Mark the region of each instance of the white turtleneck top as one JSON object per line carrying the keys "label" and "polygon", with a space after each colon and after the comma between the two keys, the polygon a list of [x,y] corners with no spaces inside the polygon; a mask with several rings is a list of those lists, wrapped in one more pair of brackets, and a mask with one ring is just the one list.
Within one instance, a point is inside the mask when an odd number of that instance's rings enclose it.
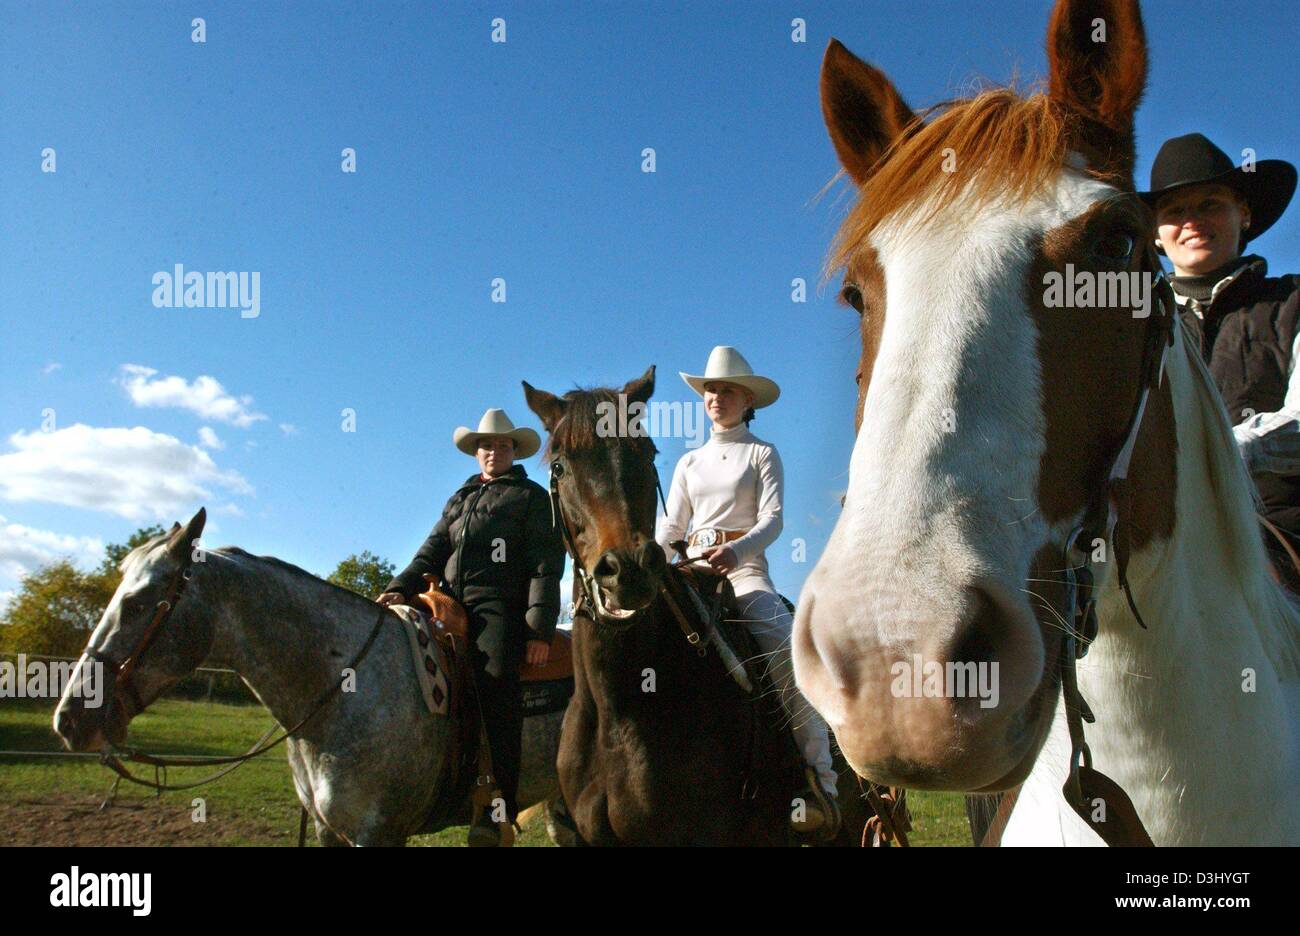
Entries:
{"label": "white turtleneck top", "polygon": [[[672,559],[675,555],[669,545],[672,541],[686,539],[688,530],[711,528],[727,531],[747,529],[746,535],[730,543],[740,564],[728,575],[738,595],[759,589],[776,591],[769,578],[764,550],[780,536],[782,525],[783,464],[774,446],[754,436],[743,422],[727,430],[712,429],[708,443],[685,454],[676,465],[666,505],[666,514],[660,518],[656,539]],[[693,558],[702,555],[707,549],[693,546],[687,553]]]}

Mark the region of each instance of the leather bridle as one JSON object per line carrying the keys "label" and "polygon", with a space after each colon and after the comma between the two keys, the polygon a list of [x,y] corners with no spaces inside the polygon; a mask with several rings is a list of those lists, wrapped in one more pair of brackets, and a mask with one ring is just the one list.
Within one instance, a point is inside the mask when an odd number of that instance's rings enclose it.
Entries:
{"label": "leather bridle", "polygon": [[[581,612],[584,604],[591,610],[590,618],[614,629],[625,629],[635,622],[639,611],[620,617],[606,607],[600,595],[600,588],[586,568],[578,552],[575,540],[564,512],[558,481],[568,471],[560,456],[554,456],[550,463],[549,493],[553,524],[559,527],[566,550],[571,558],[582,593],[575,608],[575,616]],[[665,583],[661,582],[658,590],[688,641],[702,657],[706,652],[705,640],[684,614]],[[655,479],[657,495],[666,512],[666,501],[656,470]]]}
{"label": "leather bridle", "polygon": [[123,661],[113,669],[112,663],[98,650],[87,650],[87,656],[114,671],[114,692],[119,693],[128,693],[136,714],[146,708],[131,678],[142,656],[152,645],[171,615],[184,592],[193,574],[193,550],[186,550],[180,565],[171,577],[163,598],[155,607],[153,615],[138,643]]}
{"label": "leather bridle", "polygon": [[[1150,846],[1154,845],[1126,793],[1114,781],[1092,767],[1091,753],[1084,737],[1083,722],[1094,723],[1096,719],[1078,689],[1076,665],[1098,633],[1091,563],[1091,543],[1100,538],[1109,543],[1115,560],[1118,583],[1138,624],[1145,629],[1127,578],[1129,547],[1127,532],[1118,520],[1130,503],[1129,466],[1151,395],[1161,385],[1169,349],[1174,343],[1177,309],[1172,289],[1152,248],[1147,249],[1141,271],[1155,276],[1153,287],[1157,307],[1149,325],[1143,357],[1141,389],[1122,444],[1112,459],[1106,481],[1085,508],[1082,522],[1069,533],[1062,552],[1066,579],[1063,616],[1067,626],[1060,653],[1059,671],[1072,751],[1069,772],[1062,794],[1070,806],[1109,846]],[[1094,802],[1101,800],[1104,819],[1094,819]]]}

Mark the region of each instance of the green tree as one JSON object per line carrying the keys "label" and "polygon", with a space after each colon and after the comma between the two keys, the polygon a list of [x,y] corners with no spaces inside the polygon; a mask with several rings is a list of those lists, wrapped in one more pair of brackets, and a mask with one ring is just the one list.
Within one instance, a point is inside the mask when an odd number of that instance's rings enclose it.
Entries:
{"label": "green tree", "polygon": [[393,563],[372,554],[367,550],[358,555],[353,554],[341,561],[333,572],[328,577],[328,581],[372,599],[382,593],[385,587],[394,575],[395,567]]}
{"label": "green tree", "polygon": [[117,586],[117,580],[99,572],[83,573],[67,560],[60,560],[25,576],[7,608],[6,625],[0,629],[0,650],[73,657],[81,653]]}
{"label": "green tree", "polygon": [[165,531],[160,525],[137,529],[125,543],[106,545],[104,558],[99,567],[92,572],[82,572],[68,559],[60,559],[23,577],[17,592],[3,610],[5,626],[0,627],[0,651],[72,656],[79,655],[121,581],[118,565],[131,550]]}

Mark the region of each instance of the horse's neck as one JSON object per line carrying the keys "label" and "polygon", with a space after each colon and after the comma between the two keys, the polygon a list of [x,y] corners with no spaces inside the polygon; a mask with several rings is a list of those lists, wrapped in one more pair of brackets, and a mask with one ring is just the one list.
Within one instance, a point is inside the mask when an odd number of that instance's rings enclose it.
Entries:
{"label": "horse's neck", "polygon": [[1279,682],[1276,654],[1266,647],[1252,610],[1260,607],[1257,578],[1268,570],[1224,544],[1243,529],[1243,501],[1224,495],[1223,464],[1211,465],[1214,449],[1225,441],[1208,424],[1204,407],[1195,400],[1195,376],[1184,360],[1170,372],[1178,432],[1176,520],[1172,537],[1133,555],[1128,571],[1135,602],[1149,629],[1141,629],[1111,574],[1097,605],[1102,634],[1079,667],[1079,687],[1098,717],[1087,736],[1098,766],[1124,786],[1158,842],[1264,841],[1277,837],[1279,828],[1294,834],[1300,813],[1295,804],[1296,762],[1291,747],[1287,690]]}
{"label": "horse's neck", "polygon": [[357,644],[355,614],[346,614],[332,588],[321,588],[310,579],[251,556],[210,551],[204,569],[193,580],[211,620],[214,640],[208,659],[234,668],[282,725],[304,718],[313,700],[339,679]]}

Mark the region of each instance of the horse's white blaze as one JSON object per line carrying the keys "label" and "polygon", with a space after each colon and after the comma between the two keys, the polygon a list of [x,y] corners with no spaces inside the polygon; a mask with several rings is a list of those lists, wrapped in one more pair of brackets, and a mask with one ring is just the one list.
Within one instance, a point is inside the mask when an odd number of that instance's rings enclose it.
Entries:
{"label": "horse's white blaze", "polygon": [[[1029,597],[1022,592],[1030,561],[1049,533],[1037,511],[1039,467],[1045,444],[1036,328],[1026,294],[1026,278],[1039,239],[1116,190],[1068,169],[1050,188],[1015,210],[996,202],[962,209],[961,200],[932,223],[916,223],[926,204],[883,225],[871,236],[885,283],[884,326],[851,462],[846,504],[819,566],[834,575],[833,591],[851,596],[842,610],[851,617],[834,622],[833,649],[823,648],[831,673],[838,658],[871,648],[913,646],[938,654],[954,638],[964,596],[952,583],[990,582],[1030,620]],[[1026,674],[1042,672],[1041,640],[1019,641],[1017,671]],[[1024,683],[1001,703],[1014,709],[1034,687]],[[833,722],[845,699],[826,699]]]}

